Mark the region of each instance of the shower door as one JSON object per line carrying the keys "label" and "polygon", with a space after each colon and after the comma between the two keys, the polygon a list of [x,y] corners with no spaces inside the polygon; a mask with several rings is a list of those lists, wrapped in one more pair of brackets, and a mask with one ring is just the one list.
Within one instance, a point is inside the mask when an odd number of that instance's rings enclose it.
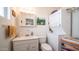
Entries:
{"label": "shower door", "polygon": [[72,37],[79,38],[79,9],[77,9],[73,11],[72,14],[72,25],[71,23],[72,27]]}

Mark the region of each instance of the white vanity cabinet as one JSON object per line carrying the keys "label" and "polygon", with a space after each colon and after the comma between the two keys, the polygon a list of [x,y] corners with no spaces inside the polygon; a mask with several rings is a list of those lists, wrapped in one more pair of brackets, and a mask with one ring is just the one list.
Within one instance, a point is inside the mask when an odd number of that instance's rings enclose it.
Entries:
{"label": "white vanity cabinet", "polygon": [[[13,50],[16,51],[38,51],[39,50],[38,45],[38,38],[32,39],[34,38],[30,39],[26,38],[26,39],[19,38],[15,38],[13,41]],[[18,40],[17,41],[17,39],[18,39]]]}

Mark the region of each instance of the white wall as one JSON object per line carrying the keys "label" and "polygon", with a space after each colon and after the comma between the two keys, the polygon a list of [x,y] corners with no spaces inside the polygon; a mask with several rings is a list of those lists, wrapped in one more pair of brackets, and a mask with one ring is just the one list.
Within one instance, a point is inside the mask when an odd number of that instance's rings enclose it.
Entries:
{"label": "white wall", "polygon": [[10,25],[11,23],[11,21],[1,16],[0,17],[0,25]]}
{"label": "white wall", "polygon": [[[46,36],[47,28],[48,28],[48,17],[52,11],[56,9],[59,9],[59,8],[52,8],[52,7],[35,7],[33,8],[33,12],[35,12],[35,15],[42,18],[45,18],[46,21],[46,26],[43,26],[43,25],[37,26],[34,28],[32,27],[29,28],[29,30],[31,29],[31,31],[33,31],[34,32],[34,35],[41,35],[42,36],[43,35],[43,36]],[[26,31],[25,29],[27,29],[27,27],[24,27],[24,29]],[[22,30],[19,31],[19,32],[22,32]],[[20,17],[19,19],[21,19]],[[24,33],[24,30],[23,33]],[[27,11],[27,10],[26,10]],[[25,17],[24,17],[25,18]],[[27,30],[28,31],[28,30]]]}
{"label": "white wall", "polygon": [[11,40],[6,38],[5,35],[5,27],[0,27],[0,51],[10,51],[10,44],[11,46],[10,42]]}
{"label": "white wall", "polygon": [[4,7],[0,7],[0,15],[4,17]]}
{"label": "white wall", "polygon": [[[0,16],[0,51],[5,51],[10,50],[10,40],[6,38],[5,31],[6,26],[9,25],[11,22],[5,18]],[[3,26],[4,24],[5,26]]]}

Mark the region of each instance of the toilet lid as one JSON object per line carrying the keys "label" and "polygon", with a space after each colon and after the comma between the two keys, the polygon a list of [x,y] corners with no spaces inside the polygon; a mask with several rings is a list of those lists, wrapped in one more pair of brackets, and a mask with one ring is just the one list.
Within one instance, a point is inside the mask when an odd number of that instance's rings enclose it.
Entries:
{"label": "toilet lid", "polygon": [[41,47],[46,50],[52,50],[51,46],[48,44],[44,43],[40,45],[42,46]]}

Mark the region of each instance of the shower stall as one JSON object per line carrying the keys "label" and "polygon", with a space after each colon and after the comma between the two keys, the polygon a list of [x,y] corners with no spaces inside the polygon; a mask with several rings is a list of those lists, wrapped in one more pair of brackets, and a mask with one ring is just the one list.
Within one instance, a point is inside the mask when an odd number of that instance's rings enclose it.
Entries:
{"label": "shower stall", "polygon": [[71,24],[70,22],[71,25],[70,32],[71,30],[70,35],[70,36],[75,38],[79,39],[79,7],[74,7],[66,10],[68,10],[68,11],[71,15],[71,20],[70,18]]}

